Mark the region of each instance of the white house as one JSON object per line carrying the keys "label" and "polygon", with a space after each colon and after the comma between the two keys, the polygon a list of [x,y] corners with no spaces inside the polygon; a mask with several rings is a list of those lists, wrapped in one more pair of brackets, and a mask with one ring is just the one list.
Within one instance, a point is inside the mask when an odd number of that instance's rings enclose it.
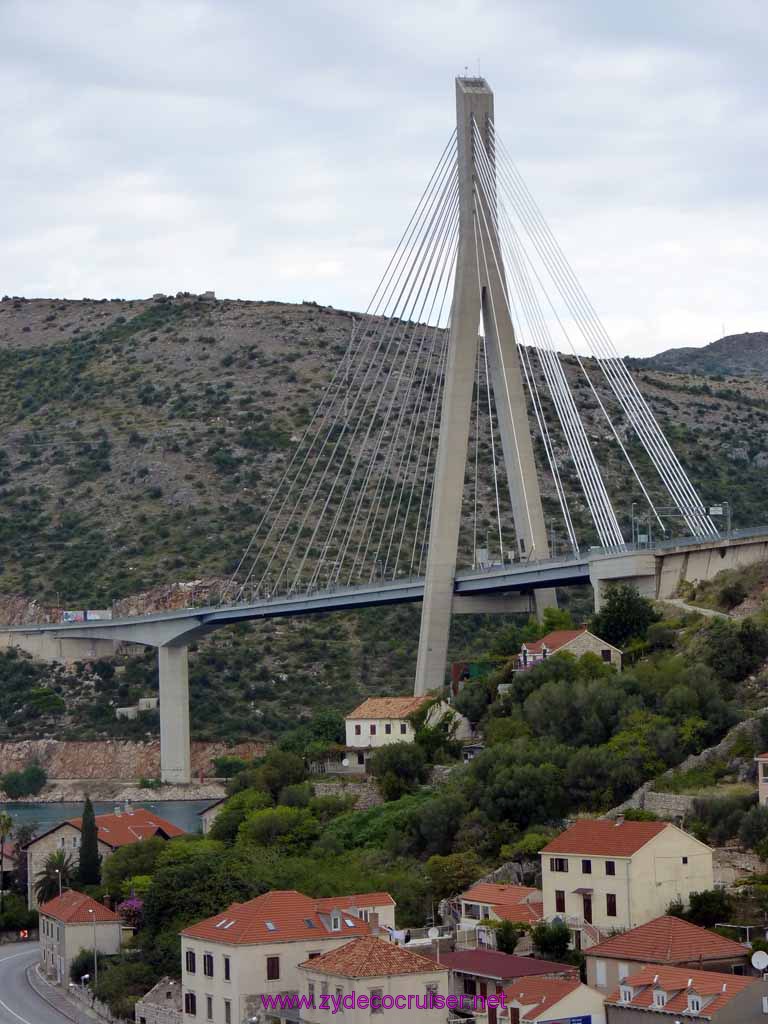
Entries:
{"label": "white house", "polygon": [[578,947],[585,948],[600,942],[611,933],[636,927],[663,915],[671,902],[679,898],[686,905],[691,893],[712,889],[714,884],[712,849],[670,823],[662,821],[627,821],[620,819],[579,819],[541,850],[544,917],[548,920],[558,917],[568,923]]}
{"label": "white house", "polygon": [[570,1022],[589,1024],[605,1024],[604,995],[582,983],[579,979],[560,979],[536,977],[529,977],[517,981],[504,991],[509,1014],[509,1021],[513,1024],[564,1024]]}
{"label": "white house", "polygon": [[[261,1014],[263,1010],[262,996],[298,993],[303,979],[298,965],[356,937],[366,936],[379,930],[379,916],[394,923],[394,900],[385,892],[315,899],[294,891],[271,891],[243,904],[234,903],[222,912],[188,927],[181,932],[182,965],[182,1002],[184,1022],[206,1021],[215,1024],[239,1024]],[[291,1019],[296,1019],[297,1013],[286,1014]]]}
{"label": "white house", "polygon": [[415,733],[410,717],[426,704],[432,703],[426,722],[434,727],[446,715],[455,721],[453,736],[460,741],[472,738],[473,732],[470,723],[444,701],[435,701],[434,696],[423,696],[369,698],[345,717],[347,759],[350,763],[350,769],[364,772],[367,761],[375,749],[393,743],[415,741]]}
{"label": "white house", "polygon": [[360,937],[300,964],[302,975],[301,993],[306,1000],[301,1019],[312,1024],[331,1024],[340,1012],[346,1024],[368,1024],[372,1016],[381,1014],[384,1019],[403,1021],[410,1019],[428,1024],[445,1024],[448,1015],[446,1004],[449,997],[447,968],[427,957],[374,936]]}
{"label": "white house", "polygon": [[39,907],[39,938],[41,967],[48,976],[65,986],[69,984],[71,963],[81,950],[97,951],[106,955],[114,955],[120,952],[122,929],[120,917],[84,893],[68,890]]}

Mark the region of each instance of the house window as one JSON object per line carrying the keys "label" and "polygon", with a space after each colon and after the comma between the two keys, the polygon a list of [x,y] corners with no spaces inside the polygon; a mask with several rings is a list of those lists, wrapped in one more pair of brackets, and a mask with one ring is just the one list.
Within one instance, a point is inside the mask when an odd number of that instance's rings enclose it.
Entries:
{"label": "house window", "polygon": [[369,732],[371,736],[377,735],[376,734],[376,726],[375,724],[371,724],[369,728]]}
{"label": "house window", "polygon": [[314,1008],[316,1003],[315,996],[315,984],[312,982],[308,982],[308,1000],[311,1007]]}
{"label": "house window", "polygon": [[321,955],[320,951],[310,951],[308,955],[308,959],[312,959],[317,957]]}
{"label": "house window", "polygon": [[761,768],[762,766],[762,776],[764,780],[768,780],[768,762],[763,762]]}
{"label": "house window", "polygon": [[278,956],[267,956],[267,980],[279,980],[280,976],[280,961]]}
{"label": "house window", "polygon": [[331,931],[341,931],[341,916],[334,913],[331,917]]}
{"label": "house window", "polygon": [[688,863],[688,858],[687,856],[683,856],[682,859],[682,863],[683,865],[687,865]]}
{"label": "house window", "polygon": [[184,996],[184,1013],[191,1016],[196,1016],[196,995],[192,992],[187,992]]}
{"label": "house window", "polygon": [[564,858],[550,858],[550,870],[553,872],[568,872],[568,861]]}
{"label": "house window", "polygon": [[195,952],[191,950],[187,950],[185,956],[185,962],[186,972],[192,974],[196,973],[196,957]]}
{"label": "house window", "polygon": [[436,998],[438,994],[438,984],[426,984],[427,1009],[434,1007]]}
{"label": "house window", "polygon": [[392,730],[392,728],[391,723],[386,723],[385,726],[385,732],[387,735],[391,734]]}
{"label": "house window", "polygon": [[610,649],[601,649],[601,653],[602,661],[607,663],[611,663],[611,653]]}
{"label": "house window", "polygon": [[225,998],[224,1003],[224,1024],[232,1024],[231,1001]]}
{"label": "house window", "polygon": [[587,874],[592,874],[592,864],[591,860],[587,859],[583,859],[581,863],[582,865],[582,873]]}
{"label": "house window", "polygon": [[655,990],[653,996],[653,1007],[665,1007],[667,1000],[667,995],[665,991]]}
{"label": "house window", "polygon": [[621,982],[629,975],[629,965],[626,963],[619,963],[618,968],[618,977]]}
{"label": "house window", "polygon": [[343,1000],[344,991],[342,987],[336,987],[335,993],[336,995],[336,1004],[339,1008],[339,1012],[343,1012],[342,1000]]}
{"label": "house window", "polygon": [[223,956],[224,974],[224,981],[231,981],[231,962],[229,956]]}
{"label": "house window", "polygon": [[565,890],[555,890],[555,907],[556,913],[565,913],[566,908],[565,897]]}
{"label": "house window", "polygon": [[477,988],[476,978],[464,978],[463,985],[464,994],[468,996],[475,996]]}
{"label": "house window", "polygon": [[357,761],[358,765],[364,765],[365,763],[365,757],[363,753],[358,753],[357,756]]}
{"label": "house window", "polygon": [[621,986],[620,991],[620,1002],[631,1002],[633,997],[633,989],[628,986]]}
{"label": "house window", "polygon": [[699,1012],[701,1009],[701,1001],[698,995],[689,994],[688,999],[688,1012]]}
{"label": "house window", "polygon": [[606,876],[615,876],[616,872],[615,867],[615,861],[609,860],[605,864],[606,872]]}
{"label": "house window", "polygon": [[616,894],[606,893],[607,916],[612,917],[617,917],[617,911]]}
{"label": "house window", "polygon": [[213,955],[209,953],[205,953],[203,956],[203,972],[206,977],[212,978],[214,975],[214,962]]}
{"label": "house window", "polygon": [[607,971],[606,962],[598,959],[595,963],[595,983],[597,987],[607,987]]}
{"label": "house window", "polygon": [[354,728],[355,734],[357,736],[361,735],[361,730],[362,732],[361,726],[360,724],[356,724]]}
{"label": "house window", "polygon": [[510,1007],[510,1024],[520,1024],[520,1012],[519,1008],[514,1007]]}
{"label": "house window", "polygon": [[401,723],[400,726],[400,731],[401,735],[405,735],[407,731],[407,724],[405,723]]}
{"label": "house window", "polygon": [[210,995],[206,995],[206,1019],[210,1021],[213,1020],[213,997]]}
{"label": "house window", "polygon": [[470,903],[464,903],[464,916],[473,920],[480,920],[480,906]]}
{"label": "house window", "polygon": [[382,1001],[383,991],[381,988],[370,989],[370,1010],[371,1014],[379,1014],[383,1013]]}

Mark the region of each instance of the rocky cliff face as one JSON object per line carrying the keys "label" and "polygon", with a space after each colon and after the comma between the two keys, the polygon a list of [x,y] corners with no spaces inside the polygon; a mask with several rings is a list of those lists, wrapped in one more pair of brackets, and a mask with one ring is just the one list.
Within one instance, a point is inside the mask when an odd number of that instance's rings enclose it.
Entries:
{"label": "rocky cliff face", "polygon": [[[141,778],[157,778],[160,774],[160,741],[135,742],[118,740],[80,742],[43,739],[0,743],[0,772],[20,770],[35,760],[45,769],[50,780],[109,780],[132,781]],[[267,748],[261,742],[250,742],[228,746],[224,743],[206,742],[192,742],[192,758],[193,776],[211,776],[213,759],[225,755],[232,755],[247,759],[262,756]]]}

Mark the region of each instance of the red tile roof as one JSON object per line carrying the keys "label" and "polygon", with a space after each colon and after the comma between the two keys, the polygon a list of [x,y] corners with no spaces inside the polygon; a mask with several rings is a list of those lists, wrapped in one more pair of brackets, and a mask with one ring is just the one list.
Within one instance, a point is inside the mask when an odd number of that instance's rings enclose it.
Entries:
{"label": "red tile roof", "polygon": [[71,890],[67,890],[52,900],[39,907],[39,913],[68,924],[92,923],[94,916],[98,923],[115,923],[120,921],[120,917],[86,894]]}
{"label": "red tile roof", "polygon": [[533,923],[540,921],[543,915],[543,895],[541,891],[534,888],[513,885],[490,883],[478,883],[462,894],[460,898],[466,901],[492,905],[495,912],[500,918],[514,922]]}
{"label": "red tile roof", "polygon": [[523,1006],[531,1007],[528,1011],[521,1014],[521,1021],[536,1021],[542,1018],[544,1014],[581,985],[580,978],[567,979],[529,978],[515,983],[504,990],[506,1003],[516,1002]]}
{"label": "red tile roof", "polygon": [[342,931],[332,931],[329,914],[332,908],[327,905],[344,903],[345,898],[317,900],[292,890],[268,892],[246,903],[234,903],[222,912],[188,927],[180,933],[185,937],[236,945],[248,945],[310,939],[346,938],[370,934],[369,925],[348,913],[342,915]]}
{"label": "red tile roof", "polygon": [[345,719],[405,719],[415,712],[422,704],[433,699],[429,694],[420,696],[369,698],[348,714]]}
{"label": "red tile roof", "polygon": [[662,916],[635,928],[609,938],[587,950],[587,955],[658,964],[674,964],[723,959],[747,956],[747,950],[737,942],[673,916]]}
{"label": "red tile roof", "polygon": [[[141,840],[160,835],[171,838],[186,834],[183,830],[145,808],[136,807],[119,813],[97,815],[95,819],[97,827],[99,840],[112,848],[129,845]],[[82,818],[71,819],[66,822],[79,830],[82,826]]]}
{"label": "red tile roof", "polygon": [[554,652],[574,640],[578,637],[587,632],[586,626],[577,629],[569,630],[557,630],[549,633],[537,641],[527,641],[523,645],[529,652],[536,653],[541,653],[545,645],[549,651]]}
{"label": "red tile roof", "polygon": [[626,821],[620,822],[607,819],[583,819],[577,821],[545,846],[542,850],[542,854],[564,853],[603,856],[629,857],[671,825],[667,822],[641,821]]}
{"label": "red tile roof", "polygon": [[667,1001],[663,1009],[669,1014],[682,1013],[687,1010],[689,992],[702,996],[702,1010],[696,1017],[709,1018],[724,1007],[735,996],[760,979],[753,977],[661,966],[647,966],[622,980],[622,986],[631,986],[635,992],[631,1001],[620,1001],[620,988],[606,998],[606,1003],[638,1008],[647,1008],[653,1005],[654,989],[660,989],[667,993]]}
{"label": "red tile roof", "polygon": [[544,975],[566,975],[576,978],[580,977],[578,968],[572,965],[538,959],[528,956],[516,956],[492,950],[469,949],[440,954],[440,963],[452,970],[510,983],[513,979]]}
{"label": "red tile roof", "polygon": [[387,892],[372,892],[374,893],[355,894],[342,896],[319,898],[314,900],[318,910],[329,912],[334,909],[370,908],[374,906],[395,905],[395,899]]}
{"label": "red tile roof", "polygon": [[373,936],[367,936],[350,942],[304,962],[301,966],[320,973],[355,978],[377,978],[386,976],[447,971],[447,967],[423,955]]}

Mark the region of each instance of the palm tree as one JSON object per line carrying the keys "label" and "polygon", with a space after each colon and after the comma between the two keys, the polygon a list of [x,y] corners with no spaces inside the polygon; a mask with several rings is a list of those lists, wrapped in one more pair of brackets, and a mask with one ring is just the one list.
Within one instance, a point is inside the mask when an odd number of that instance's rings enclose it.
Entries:
{"label": "palm tree", "polygon": [[76,866],[72,858],[62,850],[57,850],[49,855],[46,860],[42,871],[38,873],[34,888],[38,903],[42,904],[58,896],[60,888],[67,888],[71,886],[76,872]]}
{"label": "palm tree", "polygon": [[11,816],[6,812],[0,812],[0,915],[2,914],[4,905],[4,861],[5,845],[6,839],[10,836],[13,826],[13,822]]}

